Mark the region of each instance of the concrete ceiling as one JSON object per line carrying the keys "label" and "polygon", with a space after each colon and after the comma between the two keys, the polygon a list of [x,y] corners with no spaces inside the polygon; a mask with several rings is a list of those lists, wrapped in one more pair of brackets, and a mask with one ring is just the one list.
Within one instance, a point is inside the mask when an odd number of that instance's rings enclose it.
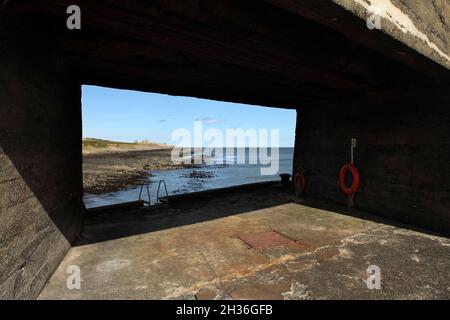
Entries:
{"label": "concrete ceiling", "polygon": [[[313,0],[217,0],[213,1],[199,0],[119,1],[115,0],[93,1],[84,0],[72,1],[25,1],[10,1],[3,11],[1,27],[10,36],[8,40],[34,50],[34,54],[52,54],[60,64],[70,68],[71,75],[81,83],[130,89],[290,108],[336,102],[374,104],[411,98],[420,85],[422,89],[449,85],[449,70],[414,50],[409,45],[379,30],[369,30],[360,16],[354,14],[357,0],[350,8],[348,1]],[[82,29],[69,31],[66,27],[66,8],[72,4],[78,4],[82,11]]]}

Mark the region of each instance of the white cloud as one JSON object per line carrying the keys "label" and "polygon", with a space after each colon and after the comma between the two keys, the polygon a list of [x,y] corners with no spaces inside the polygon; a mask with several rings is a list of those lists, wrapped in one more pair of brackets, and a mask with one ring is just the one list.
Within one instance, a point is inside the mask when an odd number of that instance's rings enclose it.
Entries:
{"label": "white cloud", "polygon": [[197,121],[202,121],[204,124],[209,125],[216,124],[220,122],[220,120],[216,118],[210,117],[206,117],[202,118],[198,118],[194,120]]}

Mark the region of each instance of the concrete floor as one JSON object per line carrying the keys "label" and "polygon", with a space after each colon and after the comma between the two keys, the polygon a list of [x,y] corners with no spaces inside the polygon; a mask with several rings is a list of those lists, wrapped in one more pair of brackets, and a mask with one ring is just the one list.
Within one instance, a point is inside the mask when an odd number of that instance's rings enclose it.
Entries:
{"label": "concrete floor", "polygon": [[[260,190],[226,194],[206,200],[199,200],[150,211],[95,215],[87,218],[78,246],[71,249],[40,295],[40,299],[422,299],[450,299],[450,239],[411,230],[360,212],[346,212],[340,207],[335,207],[312,201],[300,202],[294,197],[274,187]],[[381,269],[381,290],[369,290],[366,285],[367,267],[375,264]],[[66,289],[67,269],[72,264],[81,268],[81,290]]]}

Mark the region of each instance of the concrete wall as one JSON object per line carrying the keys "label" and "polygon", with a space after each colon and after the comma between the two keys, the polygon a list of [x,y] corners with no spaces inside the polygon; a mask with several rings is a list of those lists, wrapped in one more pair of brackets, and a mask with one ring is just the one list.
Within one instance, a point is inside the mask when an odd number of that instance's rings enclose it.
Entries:
{"label": "concrete wall", "polygon": [[415,0],[331,0],[363,19],[365,19],[375,13],[380,16],[380,28],[384,32],[438,63],[450,68],[450,43],[449,39],[450,7],[450,0],[435,0],[431,1]]}
{"label": "concrete wall", "polygon": [[81,161],[81,87],[63,74],[66,70],[47,52],[39,52],[39,42],[33,48],[16,46],[2,37],[0,52],[0,232],[0,298],[35,298],[70,247],[70,243],[78,235],[81,219],[80,215],[82,186]]}
{"label": "concrete wall", "polygon": [[308,182],[307,195],[315,197],[329,199],[343,204],[347,204],[347,198],[340,191],[337,184],[339,168],[344,164],[350,162],[350,138],[357,138],[356,163],[360,171],[361,181],[360,190],[355,199],[357,208],[370,211],[378,215],[445,233],[450,235],[450,166],[450,128],[448,124],[450,120],[450,94],[446,92],[424,92],[418,86],[417,90],[421,95],[399,103],[382,105],[344,105],[340,104],[298,110],[295,168],[307,169]]}

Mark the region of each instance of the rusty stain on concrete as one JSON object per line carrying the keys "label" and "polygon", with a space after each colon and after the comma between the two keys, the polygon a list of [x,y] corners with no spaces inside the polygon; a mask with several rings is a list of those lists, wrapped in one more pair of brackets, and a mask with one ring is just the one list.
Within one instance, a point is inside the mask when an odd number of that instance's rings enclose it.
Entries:
{"label": "rusty stain on concrete", "polygon": [[280,247],[284,246],[297,248],[304,249],[306,245],[302,245],[300,242],[294,241],[286,237],[279,233],[272,231],[263,232],[250,234],[245,234],[238,237],[245,243],[259,252],[263,251],[268,248],[273,247]]}
{"label": "rusty stain on concrete", "polygon": [[283,292],[290,290],[290,284],[286,282],[285,283],[275,284],[254,284],[246,286],[242,286],[238,287],[234,290],[230,294],[233,299],[238,300],[283,300]]}
{"label": "rusty stain on concrete", "polygon": [[199,290],[195,295],[196,300],[214,300],[217,296],[217,292],[211,289],[205,288],[203,288]]}

